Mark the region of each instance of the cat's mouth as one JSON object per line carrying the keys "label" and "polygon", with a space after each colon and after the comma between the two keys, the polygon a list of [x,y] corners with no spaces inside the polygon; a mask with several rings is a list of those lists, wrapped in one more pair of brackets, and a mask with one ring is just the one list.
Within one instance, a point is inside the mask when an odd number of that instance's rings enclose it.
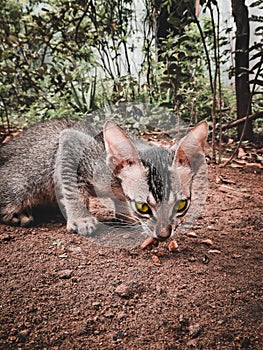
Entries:
{"label": "cat's mouth", "polygon": [[157,237],[150,237],[143,242],[141,246],[141,249],[145,249],[151,246],[158,246],[159,242],[163,242],[169,239],[178,227],[183,223],[184,219],[184,217],[181,217],[180,220],[177,225],[174,225],[170,224],[158,234],[157,233]]}
{"label": "cat's mouth", "polygon": [[166,227],[159,233],[157,235],[157,239],[162,242],[166,240],[173,235],[173,234],[179,226],[183,223],[184,219],[182,216],[177,224],[170,224]]}
{"label": "cat's mouth", "polygon": [[173,229],[172,225],[168,225],[165,229],[161,231],[159,235],[156,236],[158,237],[150,237],[143,242],[141,246],[141,249],[144,249],[149,248],[153,246],[156,246],[156,248],[159,244],[159,242],[163,242],[167,240],[171,235],[173,231]]}

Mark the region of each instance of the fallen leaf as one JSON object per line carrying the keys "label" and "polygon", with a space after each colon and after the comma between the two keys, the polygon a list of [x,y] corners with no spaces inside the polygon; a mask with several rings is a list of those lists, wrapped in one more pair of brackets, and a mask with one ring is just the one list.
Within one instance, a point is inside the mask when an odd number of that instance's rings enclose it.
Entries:
{"label": "fallen leaf", "polygon": [[241,147],[239,148],[238,149],[238,153],[237,158],[241,159],[245,159],[247,154],[246,153],[242,147]]}
{"label": "fallen leaf", "polygon": [[212,249],[208,251],[208,253],[215,254],[221,254],[221,251],[216,249]]}
{"label": "fallen leaf", "polygon": [[174,240],[172,240],[169,244],[168,248],[170,252],[174,252],[178,250],[178,245],[176,241]]}
{"label": "fallen leaf", "polygon": [[187,235],[185,236],[196,238],[197,236],[198,235],[194,232],[189,232],[185,234]]}
{"label": "fallen leaf", "polygon": [[141,249],[144,250],[144,249],[148,248],[150,249],[154,244],[154,246],[158,246],[159,242],[158,240],[152,237],[150,237],[144,241],[141,245]]}
{"label": "fallen leaf", "polygon": [[152,255],[152,260],[155,264],[160,265],[161,265],[160,259],[159,259],[157,255]]}
{"label": "fallen leaf", "polygon": [[214,244],[212,240],[210,239],[205,239],[201,241],[201,243],[206,245],[210,246]]}

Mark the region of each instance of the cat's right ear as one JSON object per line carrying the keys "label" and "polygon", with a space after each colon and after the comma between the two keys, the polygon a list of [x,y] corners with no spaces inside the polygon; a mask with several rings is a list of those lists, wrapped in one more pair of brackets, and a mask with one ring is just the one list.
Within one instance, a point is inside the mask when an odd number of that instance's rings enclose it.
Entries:
{"label": "cat's right ear", "polygon": [[208,132],[208,125],[206,121],[202,121],[195,126],[181,141],[179,144],[172,147],[175,151],[175,155],[174,164],[178,166],[178,165],[191,166],[194,164],[195,160],[198,160],[203,154],[205,144]]}
{"label": "cat's right ear", "polygon": [[130,139],[126,134],[121,127],[120,127],[113,121],[107,121],[104,126],[104,139],[107,156],[107,165],[111,168],[115,175],[119,175],[124,170],[134,169],[136,168],[139,172],[142,166],[137,150]]}

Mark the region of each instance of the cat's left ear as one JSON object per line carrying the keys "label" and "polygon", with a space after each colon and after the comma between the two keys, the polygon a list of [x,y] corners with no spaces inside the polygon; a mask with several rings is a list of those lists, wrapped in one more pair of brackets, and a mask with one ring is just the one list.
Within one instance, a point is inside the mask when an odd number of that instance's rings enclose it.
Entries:
{"label": "cat's left ear", "polygon": [[177,165],[192,166],[196,158],[196,161],[203,153],[206,140],[208,132],[208,124],[206,121],[202,121],[195,126],[182,140],[179,144],[172,147],[175,151],[175,155],[174,162]]}
{"label": "cat's left ear", "polygon": [[113,121],[107,121],[104,126],[104,139],[107,156],[107,164],[112,170],[116,176],[123,177],[121,176],[127,169],[130,173],[132,171],[139,173],[144,169],[140,160],[140,158],[136,148],[130,139],[122,129]]}

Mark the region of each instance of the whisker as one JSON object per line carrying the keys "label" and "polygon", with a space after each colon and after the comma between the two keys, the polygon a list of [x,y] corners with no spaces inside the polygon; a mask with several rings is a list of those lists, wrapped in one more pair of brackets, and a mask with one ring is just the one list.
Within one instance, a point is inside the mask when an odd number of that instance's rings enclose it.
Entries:
{"label": "whisker", "polygon": [[115,214],[115,215],[118,214],[123,218],[127,218],[129,220],[135,221],[139,222],[140,221],[136,218],[130,215],[119,212],[118,212],[116,213]]}
{"label": "whisker", "polygon": [[135,222],[133,223],[125,221],[115,221],[113,220],[109,221],[105,220],[105,221],[104,220],[100,221],[100,222],[106,225],[117,227],[128,227],[126,228],[131,227],[132,228],[136,227],[140,227],[141,226],[139,222]]}

